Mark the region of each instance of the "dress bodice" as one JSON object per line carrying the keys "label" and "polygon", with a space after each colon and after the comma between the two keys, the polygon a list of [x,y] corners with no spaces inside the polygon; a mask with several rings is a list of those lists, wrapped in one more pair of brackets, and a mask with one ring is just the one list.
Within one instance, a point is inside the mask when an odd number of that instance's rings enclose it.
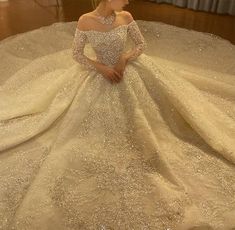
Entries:
{"label": "dress bodice", "polygon": [[94,50],[96,54],[97,60],[98,61],[106,65],[113,65],[117,62],[125,47],[125,44],[127,39],[127,35],[130,35],[135,44],[134,52],[132,56],[129,60],[133,60],[141,54],[146,46],[146,43],[143,36],[140,31],[138,26],[135,20],[134,20],[127,24],[120,25],[114,28],[109,31],[83,30],[76,28],[73,44],[73,58],[78,62],[86,66],[87,68],[95,70],[95,66],[91,64],[88,57],[84,55],[84,47],[87,42],[89,42]]}
{"label": "dress bodice", "polygon": [[111,64],[115,64],[117,61],[124,48],[127,36],[127,25],[121,25],[107,32],[102,32],[91,30],[86,32],[88,40],[89,41],[97,56],[97,60],[107,65]]}

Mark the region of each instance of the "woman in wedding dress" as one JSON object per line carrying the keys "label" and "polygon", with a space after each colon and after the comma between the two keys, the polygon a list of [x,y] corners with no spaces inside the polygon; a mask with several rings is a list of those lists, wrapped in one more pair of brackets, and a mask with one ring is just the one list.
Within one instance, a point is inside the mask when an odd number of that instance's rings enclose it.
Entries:
{"label": "woman in wedding dress", "polygon": [[[189,31],[159,23],[134,20],[130,12],[122,10],[129,0],[100,0],[93,11],[81,16],[76,23],[58,23],[6,39],[0,43],[1,60],[0,116],[0,229],[35,230],[99,230],[129,230],[176,230],[201,229],[230,230],[235,228],[235,109],[234,46],[221,39],[198,32]],[[213,70],[206,69],[214,66]]]}

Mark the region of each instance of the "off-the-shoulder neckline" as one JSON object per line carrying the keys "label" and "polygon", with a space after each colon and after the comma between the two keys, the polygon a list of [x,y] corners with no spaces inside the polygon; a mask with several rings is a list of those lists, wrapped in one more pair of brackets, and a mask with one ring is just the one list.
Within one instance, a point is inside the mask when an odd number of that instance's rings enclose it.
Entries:
{"label": "off-the-shoulder neckline", "polygon": [[108,33],[114,30],[123,26],[127,26],[127,27],[131,25],[131,24],[135,22],[135,20],[131,21],[131,22],[127,24],[123,24],[115,27],[112,29],[108,31],[104,31],[90,30],[81,30],[76,27],[76,31],[77,29],[78,31],[86,33],[87,32],[91,32],[104,33]]}

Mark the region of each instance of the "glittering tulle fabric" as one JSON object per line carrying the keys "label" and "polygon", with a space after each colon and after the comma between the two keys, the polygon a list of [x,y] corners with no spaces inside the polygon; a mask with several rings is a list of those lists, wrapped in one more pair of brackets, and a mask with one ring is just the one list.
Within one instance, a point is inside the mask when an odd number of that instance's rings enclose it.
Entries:
{"label": "glittering tulle fabric", "polygon": [[[227,41],[209,34],[186,30],[161,23],[137,20],[138,24],[147,44],[145,52],[140,53],[127,64],[122,81],[112,84],[94,69],[85,68],[86,59],[78,63],[73,59],[71,46],[77,22],[55,24],[8,38],[0,42],[0,51],[1,55],[0,70],[1,81],[0,94],[0,229],[35,230],[160,230],[212,229],[219,230],[230,230],[235,228],[235,58],[235,47]],[[107,33],[86,32],[88,42],[84,50],[87,57],[96,57],[108,65],[113,65],[121,49],[130,47],[132,42],[128,34],[128,26],[121,26]],[[110,53],[102,52],[113,37],[114,49],[110,47]],[[111,39],[103,39],[105,34]],[[75,52],[75,56],[84,54]]]}

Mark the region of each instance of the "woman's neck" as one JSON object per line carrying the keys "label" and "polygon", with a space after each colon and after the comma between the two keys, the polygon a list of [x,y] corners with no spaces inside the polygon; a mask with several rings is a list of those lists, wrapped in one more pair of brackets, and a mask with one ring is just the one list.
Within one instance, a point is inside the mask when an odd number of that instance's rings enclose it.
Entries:
{"label": "woman's neck", "polygon": [[114,11],[108,7],[106,3],[102,1],[102,3],[101,1],[97,7],[96,7],[95,11],[99,13],[101,16],[106,17],[111,15]]}

